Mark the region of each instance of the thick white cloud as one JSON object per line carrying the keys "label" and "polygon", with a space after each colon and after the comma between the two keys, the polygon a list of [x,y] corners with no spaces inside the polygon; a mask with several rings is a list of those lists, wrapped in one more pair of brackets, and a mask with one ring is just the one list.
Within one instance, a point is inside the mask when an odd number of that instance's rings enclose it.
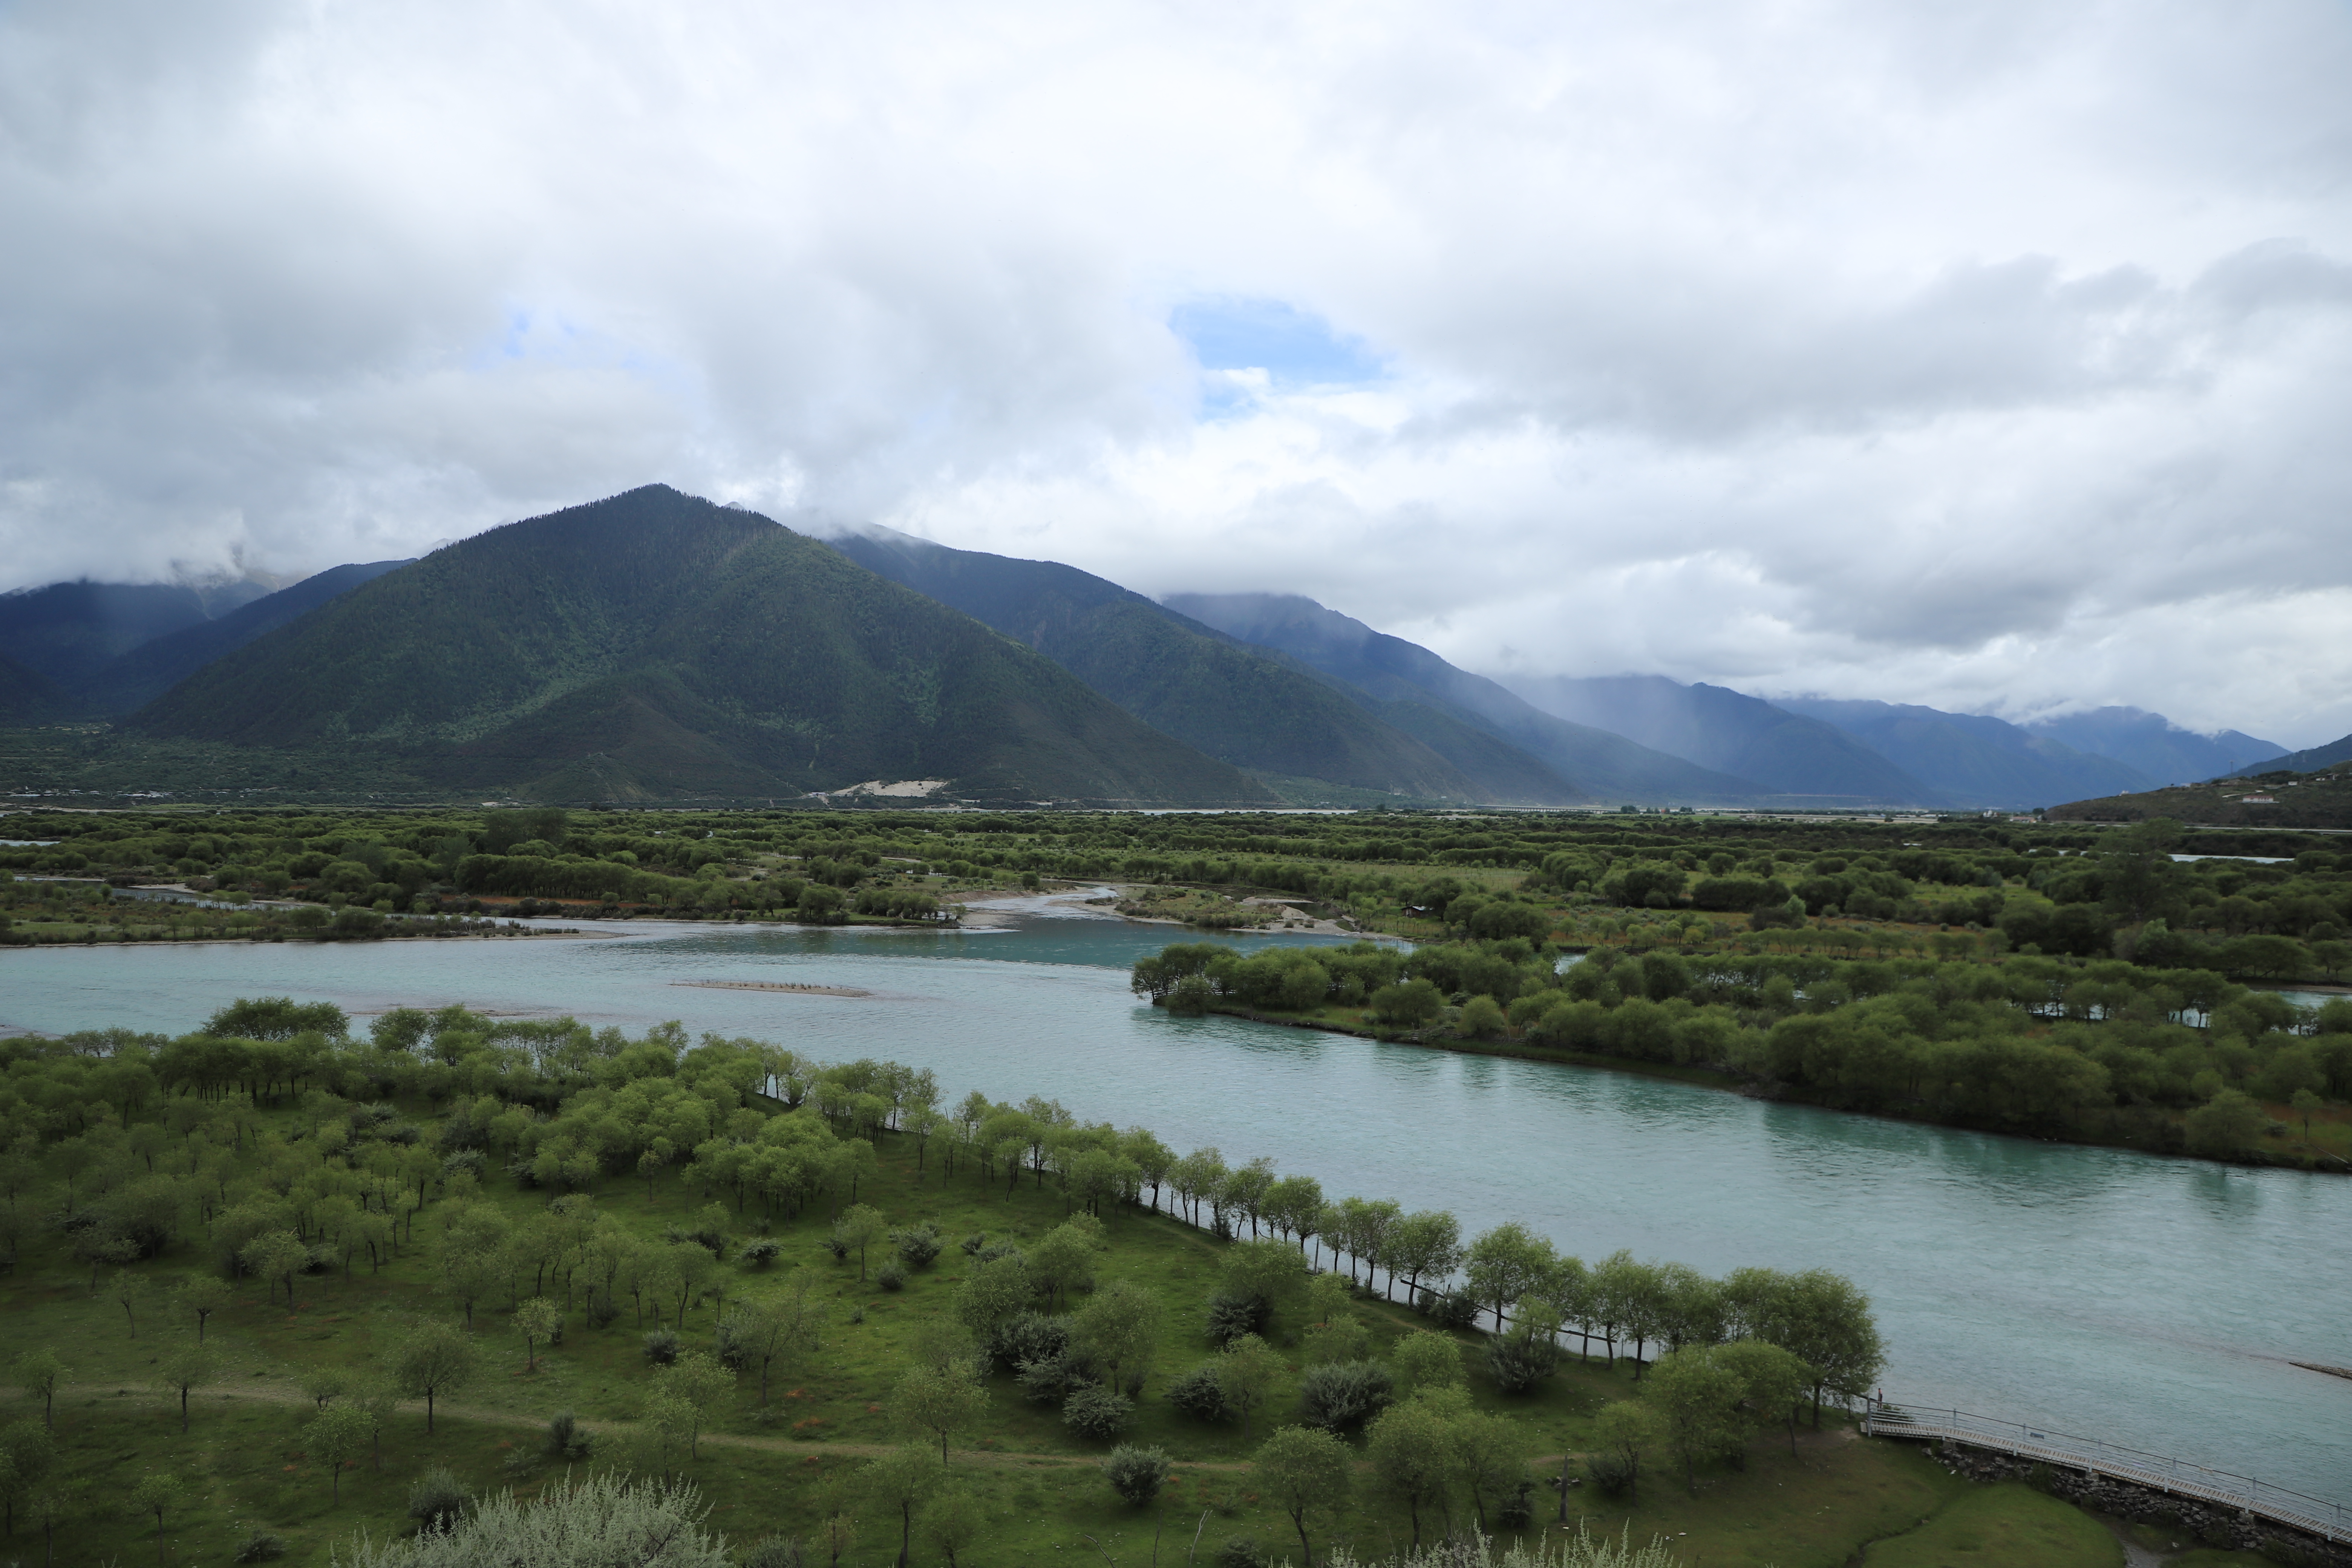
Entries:
{"label": "thick white cloud", "polygon": [[[0,12],[0,585],[245,560],[284,570],[383,556],[654,479],[773,510],[872,518],[958,544],[1066,559],[1139,587],[1300,590],[1485,668],[1664,672],[1743,686],[2025,711],[2117,700],[2305,744],[2352,727],[2352,19],[2340,5],[992,5],[131,4],[78,0]],[[1218,298],[1273,300],[1325,319],[1386,374],[1347,387],[1201,370],[1167,322],[1176,307]]]}

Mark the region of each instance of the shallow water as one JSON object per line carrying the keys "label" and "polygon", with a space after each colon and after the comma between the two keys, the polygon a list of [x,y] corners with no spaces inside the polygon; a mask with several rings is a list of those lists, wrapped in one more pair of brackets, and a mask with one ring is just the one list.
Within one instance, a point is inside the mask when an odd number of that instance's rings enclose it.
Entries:
{"label": "shallow water", "polygon": [[[1619,1073],[1467,1056],[1214,1017],[1185,1021],[1139,1005],[1126,990],[1126,964],[1183,933],[1106,919],[1056,918],[1034,905],[1005,930],[935,932],[646,925],[616,939],[0,950],[0,1024],[55,1032],[107,1025],[183,1032],[237,995],[288,994],[361,1011],[458,1002],[496,1012],[562,1013],[634,1029],[675,1017],[693,1030],[767,1037],[823,1058],[889,1057],[932,1068],[950,1094],[1051,1095],[1086,1119],[1149,1125],[1179,1150],[1215,1142],[1231,1161],[1266,1154],[1341,1193],[1454,1209],[1470,1229],[1517,1217],[1588,1259],[1621,1247],[1718,1272],[1745,1264],[1839,1269],[1872,1293],[1889,1344],[1888,1396],[2014,1417],[2223,1467],[2327,1498],[2352,1495],[2352,1382],[2294,1368],[2291,1359],[2352,1365],[2352,1179],[2219,1166],[1849,1116]],[[763,980],[865,988],[862,999],[707,988],[681,981]]]}

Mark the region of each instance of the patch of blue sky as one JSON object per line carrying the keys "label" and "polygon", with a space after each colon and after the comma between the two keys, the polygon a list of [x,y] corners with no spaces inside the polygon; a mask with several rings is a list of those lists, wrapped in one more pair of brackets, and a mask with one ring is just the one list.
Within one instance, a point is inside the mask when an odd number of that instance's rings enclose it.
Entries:
{"label": "patch of blue sky", "polygon": [[1181,303],[1170,313],[1169,325],[1205,371],[1263,371],[1273,389],[1355,385],[1380,380],[1387,374],[1386,363],[1362,338],[1336,332],[1328,321],[1281,300],[1229,297],[1206,297]]}
{"label": "patch of blue sky", "polygon": [[690,403],[697,398],[698,380],[688,366],[572,319],[560,310],[517,303],[506,308],[499,331],[481,339],[468,357],[466,368],[476,375],[524,367],[539,370],[614,371],[658,388],[664,396]]}

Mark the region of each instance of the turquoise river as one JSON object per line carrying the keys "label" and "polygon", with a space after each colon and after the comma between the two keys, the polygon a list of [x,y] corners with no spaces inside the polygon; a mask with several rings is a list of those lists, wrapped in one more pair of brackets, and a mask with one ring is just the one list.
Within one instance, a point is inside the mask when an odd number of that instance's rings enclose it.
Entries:
{"label": "turquoise river", "polygon": [[[1839,1114],[1626,1074],[1471,1056],[1223,1019],[1180,1020],[1139,1004],[1126,989],[1126,965],[1179,933],[1030,901],[997,929],[929,932],[644,924],[602,939],[21,949],[0,952],[0,1026],[56,1033],[107,1026],[182,1033],[235,997],[274,994],[338,1003],[353,1013],[449,1003],[638,1028],[674,1017],[692,1030],[764,1037],[828,1060],[886,1056],[933,1069],[946,1091],[1057,1098],[1083,1119],[1149,1126],[1180,1151],[1204,1144],[1318,1177],[1327,1191],[1453,1209],[1470,1231],[1517,1217],[1588,1259],[1622,1248],[1718,1273],[1741,1265],[1834,1268],[1872,1295],[1891,1350],[1884,1382],[1889,1398],[2022,1420],[2235,1470],[2327,1499],[2352,1495],[2352,1383],[2291,1363],[2352,1364],[2352,1179],[2214,1165]],[[697,982],[766,980],[866,989],[856,999],[715,988]]]}

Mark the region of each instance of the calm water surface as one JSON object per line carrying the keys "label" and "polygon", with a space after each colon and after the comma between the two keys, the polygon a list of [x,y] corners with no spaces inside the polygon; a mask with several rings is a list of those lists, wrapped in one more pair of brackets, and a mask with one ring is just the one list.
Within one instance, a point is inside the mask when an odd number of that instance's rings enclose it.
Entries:
{"label": "calm water surface", "polygon": [[[1178,935],[1168,928],[1055,916],[1039,907],[999,931],[898,932],[641,926],[609,940],[0,951],[0,1025],[57,1032],[110,1024],[180,1033],[236,996],[284,994],[364,1011],[451,1003],[637,1027],[676,1017],[693,1030],[764,1037],[824,1058],[887,1056],[934,1069],[950,1093],[1057,1097],[1083,1118],[1149,1125],[1179,1150],[1213,1142],[1232,1160],[1266,1154],[1341,1193],[1453,1209],[1471,1229],[1517,1217],[1588,1259],[1622,1247],[1717,1273],[1745,1264],[1839,1269],[1871,1292],[1891,1346],[1889,1396],[2021,1418],[2229,1468],[2325,1497],[2352,1496],[2352,1382],[2294,1368],[2292,1359],[2352,1365],[2352,1180],[2235,1169],[1846,1116],[1615,1073],[1470,1057],[1222,1019],[1181,1020],[1139,1005],[1125,988],[1126,964]],[[702,980],[784,980],[872,990],[856,1000],[700,988]]]}

